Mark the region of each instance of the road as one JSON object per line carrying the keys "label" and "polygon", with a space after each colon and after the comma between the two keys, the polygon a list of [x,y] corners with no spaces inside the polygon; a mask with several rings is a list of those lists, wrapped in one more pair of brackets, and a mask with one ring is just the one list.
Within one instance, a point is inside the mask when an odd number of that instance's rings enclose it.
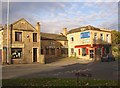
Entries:
{"label": "road", "polygon": [[75,78],[75,73],[78,72],[86,72],[92,74],[92,78],[98,79],[102,79],[117,80],[118,78],[118,61],[110,62],[91,62],[87,60],[76,59],[72,58],[64,58],[62,59],[61,59],[55,62],[47,64],[41,64],[37,63],[31,64],[26,64],[10,65],[6,65],[2,66],[2,78],[4,79],[21,78],[42,78],[46,77],[59,78]]}

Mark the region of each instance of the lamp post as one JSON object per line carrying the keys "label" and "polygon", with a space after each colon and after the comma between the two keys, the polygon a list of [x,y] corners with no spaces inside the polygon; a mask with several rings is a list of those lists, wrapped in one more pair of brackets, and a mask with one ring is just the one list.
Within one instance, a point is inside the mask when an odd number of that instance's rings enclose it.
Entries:
{"label": "lamp post", "polygon": [[9,0],[8,0],[7,7],[7,62],[9,65],[9,57],[10,59],[9,54]]}

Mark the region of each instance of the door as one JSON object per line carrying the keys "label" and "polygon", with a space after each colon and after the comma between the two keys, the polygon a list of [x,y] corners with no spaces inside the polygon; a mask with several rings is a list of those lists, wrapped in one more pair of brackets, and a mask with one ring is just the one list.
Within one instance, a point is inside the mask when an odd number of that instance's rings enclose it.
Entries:
{"label": "door", "polygon": [[78,49],[78,55],[80,55],[80,49]]}
{"label": "door", "polygon": [[94,58],[94,50],[90,50],[90,58]]}
{"label": "door", "polygon": [[33,62],[37,62],[37,48],[33,48]]}
{"label": "door", "polygon": [[55,52],[57,57],[58,56],[60,55],[59,49],[58,47],[56,51],[58,52]]}

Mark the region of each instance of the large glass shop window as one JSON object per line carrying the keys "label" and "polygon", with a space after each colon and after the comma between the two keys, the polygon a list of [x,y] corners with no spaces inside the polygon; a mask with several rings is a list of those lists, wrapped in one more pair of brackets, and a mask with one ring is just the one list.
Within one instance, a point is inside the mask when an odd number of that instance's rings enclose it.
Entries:
{"label": "large glass shop window", "polygon": [[14,59],[21,58],[22,54],[22,48],[13,48],[11,49],[11,53],[12,59]]}
{"label": "large glass shop window", "polygon": [[86,56],[86,48],[82,48],[82,56]]}

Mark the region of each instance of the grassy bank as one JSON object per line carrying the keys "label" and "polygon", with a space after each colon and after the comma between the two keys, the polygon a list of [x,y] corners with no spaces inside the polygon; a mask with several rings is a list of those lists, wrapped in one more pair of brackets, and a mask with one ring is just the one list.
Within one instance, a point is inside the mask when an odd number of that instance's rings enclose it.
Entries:
{"label": "grassy bank", "polygon": [[36,78],[34,79],[4,79],[2,82],[3,87],[6,86],[116,86],[118,85],[118,81],[116,80],[102,80],[88,79],[90,80],[86,79],[79,79],[78,83],[76,79],[69,79],[65,78],[67,79],[57,78]]}

